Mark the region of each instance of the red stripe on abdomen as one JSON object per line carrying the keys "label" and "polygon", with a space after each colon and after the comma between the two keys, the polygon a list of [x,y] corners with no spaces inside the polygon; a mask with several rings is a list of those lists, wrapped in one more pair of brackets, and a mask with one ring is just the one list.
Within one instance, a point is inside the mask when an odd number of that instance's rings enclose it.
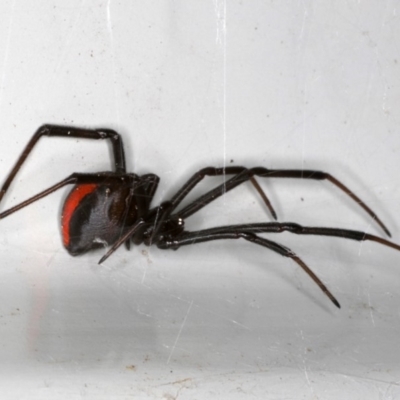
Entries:
{"label": "red stripe on abdomen", "polygon": [[70,221],[74,212],[84,197],[91,193],[97,188],[97,184],[82,184],[75,187],[70,193],[65,201],[62,213],[62,233],[63,243],[65,247],[68,247],[70,240]]}

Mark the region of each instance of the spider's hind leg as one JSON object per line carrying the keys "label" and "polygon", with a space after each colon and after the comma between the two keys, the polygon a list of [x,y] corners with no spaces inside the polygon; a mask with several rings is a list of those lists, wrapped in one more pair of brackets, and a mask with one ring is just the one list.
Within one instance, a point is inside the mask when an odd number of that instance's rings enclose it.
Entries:
{"label": "spider's hind leg", "polygon": [[220,230],[218,233],[218,228],[208,230],[193,232],[186,232],[181,235],[170,240],[164,239],[157,243],[157,246],[162,249],[177,249],[181,246],[210,241],[225,239],[237,239],[241,238],[256,244],[267,248],[285,257],[290,258],[299,265],[318,286],[333,303],[336,307],[340,308],[340,304],[325,285],[318,277],[293,251],[286,247],[268,239],[259,237],[253,233],[243,232],[232,227],[232,229]]}
{"label": "spider's hind leg", "polygon": [[73,127],[54,125],[47,124],[40,127],[32,137],[17,160],[11,171],[8,175],[0,190],[0,202],[10,186],[16,175],[41,137],[45,136],[54,137],[77,138],[101,140],[108,139],[111,144],[113,152],[115,172],[123,174],[126,172],[124,149],[122,139],[118,133],[109,129],[89,129]]}

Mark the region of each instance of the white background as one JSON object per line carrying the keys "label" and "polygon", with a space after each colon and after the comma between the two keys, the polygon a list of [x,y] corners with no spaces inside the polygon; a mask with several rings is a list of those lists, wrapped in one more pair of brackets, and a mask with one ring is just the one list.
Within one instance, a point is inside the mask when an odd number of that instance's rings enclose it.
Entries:
{"label": "white background", "polygon": [[[193,1],[15,1],[2,0],[0,10],[0,169],[4,178],[34,131],[44,123],[113,128],[123,135],[130,172],[159,174],[161,182],[155,201],[167,200],[192,173],[204,166],[238,165],[327,170],[351,188],[387,223],[395,242],[400,242],[400,84],[399,1]],[[215,242],[168,251],[138,246],[128,252],[122,248],[101,266],[97,264],[103,250],[72,259],[62,247],[59,230],[60,208],[68,189],[64,189],[1,221],[0,316],[0,394],[6,399],[153,399],[290,399],[400,399],[400,252],[372,243],[285,234],[269,236],[298,253],[337,296],[343,308],[336,309],[295,263],[245,241]],[[328,182],[281,180],[261,181],[282,221],[355,229],[385,235],[364,211]],[[86,140],[47,138],[40,142],[2,203],[2,211],[75,172],[108,170],[111,165],[108,145]],[[243,185],[187,221],[188,230],[238,222],[267,221],[271,219],[250,185]],[[209,179],[193,195],[220,181]]]}

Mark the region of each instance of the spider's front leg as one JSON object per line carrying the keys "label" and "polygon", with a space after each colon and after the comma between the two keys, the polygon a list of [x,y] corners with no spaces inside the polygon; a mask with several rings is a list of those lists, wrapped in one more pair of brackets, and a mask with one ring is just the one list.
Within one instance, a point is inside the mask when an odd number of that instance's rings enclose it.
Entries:
{"label": "spider's front leg", "polygon": [[277,219],[277,215],[269,199],[256,180],[250,170],[244,167],[238,167],[233,166],[220,168],[212,167],[207,167],[200,170],[194,174],[192,176],[177,192],[171,199],[170,202],[172,205],[172,211],[175,210],[185,197],[206,177],[212,177],[230,175],[234,175],[234,177],[213,189],[208,192],[196,200],[179,213],[182,218],[185,218],[192,214],[222,195],[243,183],[247,181],[250,181],[257,191],[275,220]]}
{"label": "spider's front leg", "polygon": [[[312,170],[272,170],[262,167],[247,168],[245,167],[233,167],[215,168],[211,167],[205,168],[194,174],[170,201],[177,207],[183,199],[205,176],[216,176],[225,174],[230,175],[234,175],[232,178],[201,196],[185,207],[176,214],[184,219],[197,212],[206,205],[243,183],[250,180],[254,180],[254,176],[265,178],[289,178],[298,179],[327,180],[343,192],[353,200],[371,216],[390,238],[391,235],[388,229],[372,209],[368,206],[344,184],[328,173],[322,171]],[[261,195],[268,206],[269,201],[264,193]],[[263,193],[260,187],[260,194]]]}

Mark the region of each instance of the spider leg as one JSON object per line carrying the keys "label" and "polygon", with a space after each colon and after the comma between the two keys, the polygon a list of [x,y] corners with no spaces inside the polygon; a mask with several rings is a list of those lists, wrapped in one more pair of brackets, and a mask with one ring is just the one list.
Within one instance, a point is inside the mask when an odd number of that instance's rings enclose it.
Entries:
{"label": "spider leg", "polygon": [[321,227],[315,227],[303,226],[295,223],[287,222],[270,222],[266,223],[260,223],[231,225],[206,229],[194,232],[184,232],[179,237],[180,245],[192,244],[198,241],[197,234],[202,238],[204,237],[234,232],[257,234],[262,233],[279,233],[287,231],[294,234],[303,235],[310,235],[336,237],[359,241],[372,241],[394,249],[400,251],[400,245],[380,237],[360,231],[339,228]]}
{"label": "spider leg", "polygon": [[216,228],[215,232],[211,229],[202,231],[191,232],[187,232],[177,238],[163,239],[158,242],[157,246],[162,249],[177,249],[183,245],[187,245],[209,241],[225,239],[237,239],[241,238],[269,249],[285,257],[290,258],[298,264],[318,286],[333,303],[336,307],[340,308],[340,304],[324,284],[317,276],[293,251],[286,247],[277,243],[258,236],[253,233],[236,230],[235,226],[225,227],[228,229]]}
{"label": "spider leg", "polygon": [[272,216],[275,220],[277,220],[277,216],[276,212],[273,207],[270,201],[263,190],[262,189],[257,180],[253,177],[251,177],[250,180],[253,185],[259,194],[262,199],[269,210]]}
{"label": "spider leg", "polygon": [[390,232],[377,215],[357,196],[353,192],[337,179],[331,175],[325,172],[313,170],[270,170],[263,167],[257,167],[249,169],[242,167],[237,167],[215,168],[210,167],[204,169],[193,175],[171,200],[176,207],[195,185],[205,176],[215,176],[225,174],[234,174],[235,176],[229,180],[206,193],[185,207],[177,213],[178,216],[185,219],[228,191],[232,189],[246,181],[251,180],[255,175],[264,178],[287,178],[302,179],[327,180],[337,187],[351,198],[371,216],[390,238],[391,236]]}
{"label": "spider leg", "polygon": [[[170,201],[165,201],[160,205],[150,210],[146,218],[148,222],[152,221],[153,229],[152,234],[147,244],[148,246],[158,241],[157,237],[161,230],[162,230],[163,222],[167,220],[186,195],[206,176],[215,176],[223,174],[223,168],[218,168],[209,167],[203,169],[192,176],[173,197]],[[203,195],[200,199],[206,196],[210,196],[208,203],[232,188],[243,182],[242,180],[237,183],[235,182],[247,172],[247,170],[243,170],[228,181]],[[276,214],[269,201],[256,180],[252,178],[252,181],[257,190],[259,190],[262,197],[268,206],[270,207],[275,218]],[[172,216],[172,218],[184,220],[180,212],[179,215]],[[237,167],[229,167],[231,172],[233,172],[233,168]],[[201,206],[204,206],[206,203]]]}
{"label": "spider leg", "polygon": [[148,221],[141,218],[123,235],[112,245],[104,256],[99,260],[98,264],[102,263],[112,255],[124,242],[129,243],[132,237],[134,242],[134,238],[137,233],[140,236],[139,243],[143,242],[142,233],[139,231],[145,226],[153,226],[153,231],[151,236],[146,243],[146,245],[151,246],[155,242],[159,241],[159,234],[162,229],[163,223],[166,221],[170,214],[171,207],[171,203],[165,202],[155,209],[156,211],[156,215],[153,215]]}
{"label": "spider leg", "polygon": [[68,137],[94,139],[109,139],[111,143],[113,151],[115,171],[121,173],[126,173],[124,150],[122,140],[119,134],[114,131],[107,129],[99,129],[93,130],[71,127],[52,125],[44,125],[38,129],[26,146],[24,150],[14,166],[0,190],[0,202],[21,167],[34,147],[42,136],[49,136]]}
{"label": "spider leg", "polygon": [[244,182],[249,180],[253,185],[259,194],[275,220],[277,219],[276,213],[270,201],[254,177],[250,174],[248,169],[244,167],[238,167],[232,166],[223,168],[207,167],[202,169],[194,174],[178,191],[172,198],[170,201],[173,209],[171,212],[176,209],[181,202],[196,185],[203,180],[206,176],[210,177],[228,175],[236,175],[234,177],[202,196],[201,199],[205,199],[205,203],[188,215],[190,215],[207,204],[223,194]]}
{"label": "spider leg", "polygon": [[157,175],[153,174],[148,174],[140,176],[140,179],[143,184],[143,190],[145,194],[143,198],[143,204],[142,209],[146,211],[146,215],[150,207],[150,204],[153,198],[158,186],[160,179]]}
{"label": "spider leg", "polygon": [[98,264],[102,263],[116,251],[124,242],[127,243],[130,239],[139,229],[145,225],[145,221],[141,217],[131,228],[112,245],[104,256],[99,260]]}
{"label": "spider leg", "polygon": [[[153,219],[153,231],[147,245],[151,245],[154,242],[158,241],[157,237],[162,229],[163,224],[171,215],[186,194],[202,179],[207,175],[212,176],[214,174],[218,175],[222,173],[222,169],[210,168],[205,168],[193,176],[170,201],[163,202],[160,206],[156,207],[149,212],[148,219]],[[243,170],[228,181],[207,193],[202,198],[208,195],[211,196],[209,202],[215,198],[214,192],[220,195],[242,183],[243,176],[249,171]],[[269,200],[254,177],[250,177],[245,180],[250,180],[257,190],[274,217],[276,220],[276,214]],[[172,216],[174,217],[172,218],[184,220],[180,212],[179,215]],[[232,173],[236,167],[229,167]]]}
{"label": "spider leg", "polygon": [[126,181],[127,177],[132,176],[133,178],[133,174],[129,174],[121,176],[115,175],[115,173],[109,173],[106,172],[102,173],[74,173],[69,176],[63,180],[45,190],[7,210],[0,213],[0,220],[19,210],[41,199],[63,187],[70,184],[99,184],[104,182],[105,178],[120,180],[123,182]]}
{"label": "spider leg", "polygon": [[[130,203],[134,197],[138,206],[137,209],[138,216],[139,218],[143,217],[144,218],[148,212],[150,204],[153,198],[159,182],[159,176],[152,174],[148,174],[140,176],[140,187],[141,188],[137,187],[133,190],[132,188],[131,196],[127,201],[127,205],[126,209],[127,215],[132,206]],[[127,240],[125,243],[127,250],[129,250],[131,241]],[[134,194],[135,191],[135,197]]]}

